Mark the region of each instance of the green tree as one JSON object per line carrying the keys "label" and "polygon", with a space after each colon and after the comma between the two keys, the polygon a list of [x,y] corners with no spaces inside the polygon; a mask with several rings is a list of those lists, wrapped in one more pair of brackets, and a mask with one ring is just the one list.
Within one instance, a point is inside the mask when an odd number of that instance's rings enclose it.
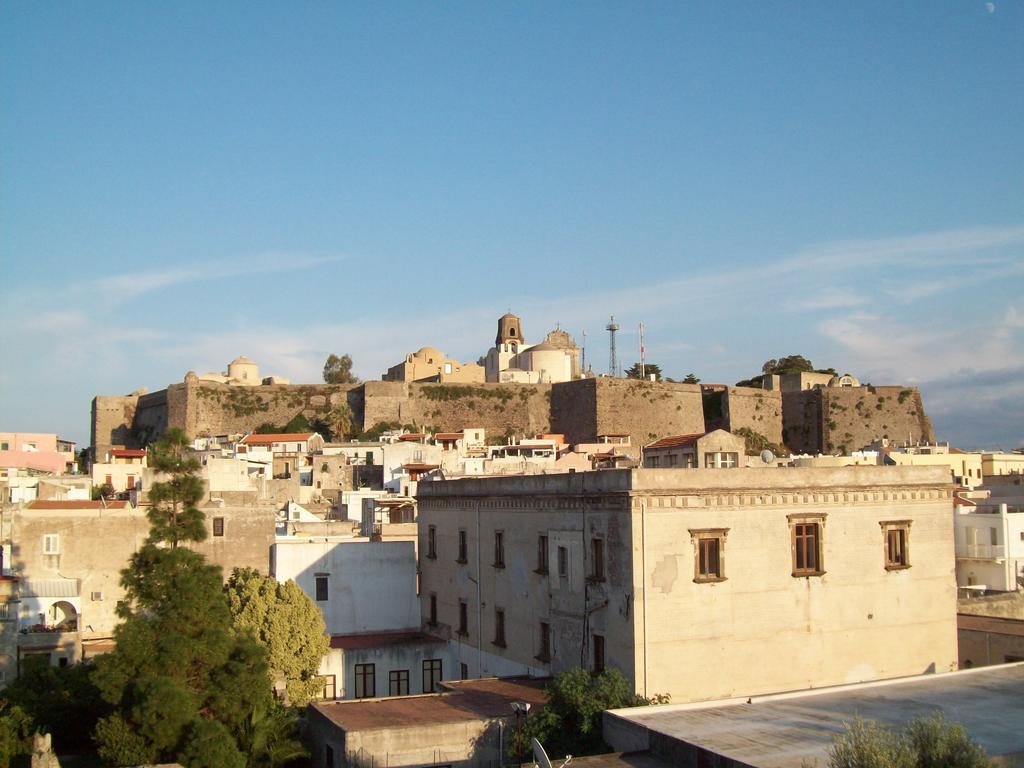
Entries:
{"label": "green tree", "polygon": [[98,719],[109,713],[110,707],[102,698],[92,678],[94,666],[79,664],[63,668],[55,668],[45,664],[23,665],[21,674],[4,689],[3,694],[7,701],[28,715],[38,731],[52,734],[54,746],[61,749],[83,750],[92,748],[91,733]]}
{"label": "green tree", "polygon": [[864,721],[858,718],[844,726],[844,732],[834,737],[829,753],[829,768],[986,768],[990,762],[983,748],[971,739],[962,725],[948,722],[941,712],[937,711],[930,717],[915,719],[898,733],[871,721]]}
{"label": "green tree", "polygon": [[30,735],[33,729],[32,719],[18,706],[8,704],[5,700],[0,700],[0,768],[9,768],[12,758],[30,753],[31,743]]}
{"label": "green tree", "polygon": [[235,568],[224,588],[227,597],[235,631],[250,634],[268,651],[268,661],[271,672],[285,679],[288,703],[294,706],[303,706],[310,702],[323,687],[317,676],[322,657],[330,650],[322,613],[303,591],[292,581],[281,583],[250,568]]}
{"label": "green tree", "polygon": [[698,384],[701,380],[700,378],[696,377],[694,373],[688,373],[682,381],[683,383],[690,384]]}
{"label": "green tree", "polygon": [[359,379],[352,374],[351,370],[353,363],[351,356],[347,354],[340,356],[332,353],[326,360],[323,370],[323,378],[326,383],[331,384],[352,384],[359,383]]}
{"label": "green tree", "polygon": [[285,433],[306,433],[314,431],[313,426],[303,413],[299,412],[286,424],[282,431]]}
{"label": "green tree", "polygon": [[[654,363],[645,363],[643,367],[645,377],[648,378],[653,374],[656,380],[662,380],[662,372],[660,366]],[[637,362],[625,371],[626,377],[630,378],[641,379],[641,364]]]}
{"label": "green tree", "polygon": [[578,756],[598,754],[611,750],[603,741],[601,714],[605,709],[610,709],[668,703],[668,695],[657,695],[648,699],[634,693],[631,686],[618,670],[611,668],[595,676],[579,667],[558,674],[544,690],[550,699],[539,713],[526,717],[523,723],[512,735],[510,747],[514,758],[526,759],[531,738],[537,738],[551,756],[573,755]]}
{"label": "green tree", "polygon": [[182,457],[183,434],[170,432],[151,450],[156,464],[168,479],[151,485],[150,494],[159,500],[150,514],[151,531],[146,543],[135,553],[121,575],[127,597],[116,608],[123,621],[115,630],[116,650],[97,659],[93,679],[112,713],[99,721],[93,734],[101,759],[112,766],[177,761],[189,768],[215,765],[242,768],[252,746],[248,725],[257,706],[269,706],[272,699],[265,653],[253,639],[233,633],[219,567],[207,564],[202,555],[178,544],[200,541],[207,535],[202,515],[193,505],[202,486],[193,473],[195,463]]}
{"label": "green tree", "polygon": [[149,447],[149,465],[168,479],[151,484],[149,492],[150,509],[147,514],[151,527],[148,542],[153,543],[167,543],[176,549],[181,541],[203,541],[206,537],[205,516],[196,506],[205,493],[202,479],[196,474],[199,468],[198,460],[184,455],[189,447],[188,438],[181,429],[173,428],[168,430],[158,442]]}

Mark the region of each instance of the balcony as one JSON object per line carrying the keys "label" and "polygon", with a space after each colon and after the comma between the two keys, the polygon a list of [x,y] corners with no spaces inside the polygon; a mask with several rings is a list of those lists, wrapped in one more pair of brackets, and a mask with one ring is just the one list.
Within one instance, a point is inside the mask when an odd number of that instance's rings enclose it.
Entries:
{"label": "balcony", "polygon": [[980,544],[968,544],[956,546],[956,557],[967,559],[996,560],[1006,559],[1006,549],[1005,545]]}

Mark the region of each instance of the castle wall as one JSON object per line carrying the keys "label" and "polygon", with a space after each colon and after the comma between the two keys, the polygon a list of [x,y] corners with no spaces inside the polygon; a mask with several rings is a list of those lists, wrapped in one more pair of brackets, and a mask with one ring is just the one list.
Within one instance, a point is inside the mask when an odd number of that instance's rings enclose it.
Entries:
{"label": "castle wall", "polygon": [[934,442],[935,437],[929,420],[925,414],[919,390],[897,386],[864,386],[847,388],[828,388],[817,390],[821,399],[822,427],[822,452],[830,453],[839,450],[859,450],[875,440],[886,437],[895,440]]}
{"label": "castle wall", "polygon": [[267,385],[255,387],[240,387],[206,381],[191,380],[168,388],[175,391],[168,425],[182,427],[191,438],[251,431],[262,424],[284,425],[301,412],[309,420],[327,416],[334,407],[345,404],[351,407],[354,402],[359,410],[353,409],[353,422],[357,427],[361,422],[361,397],[355,395],[350,398],[350,393],[361,385]]}
{"label": "castle wall", "polygon": [[602,377],[552,385],[551,406],[551,431],[565,434],[569,442],[594,442],[599,434],[629,434],[634,450],[658,438],[673,435],[705,432],[700,385],[653,382],[643,380]]}
{"label": "castle wall", "polygon": [[94,460],[102,460],[106,452],[115,446],[136,447],[132,443],[132,425],[135,417],[136,407],[139,397],[135,395],[123,396],[100,396],[93,398],[91,409],[91,444],[94,450]]}
{"label": "castle wall", "polygon": [[803,391],[783,391],[782,396],[783,428],[782,432],[784,444],[795,453],[806,453],[813,454],[821,451],[822,440],[821,398],[818,390],[805,390]]}
{"label": "castle wall", "polygon": [[723,395],[722,411],[724,424],[723,428],[734,433],[741,428],[749,429],[763,436],[772,444],[782,445],[783,413],[782,392],[749,387],[729,387]]}

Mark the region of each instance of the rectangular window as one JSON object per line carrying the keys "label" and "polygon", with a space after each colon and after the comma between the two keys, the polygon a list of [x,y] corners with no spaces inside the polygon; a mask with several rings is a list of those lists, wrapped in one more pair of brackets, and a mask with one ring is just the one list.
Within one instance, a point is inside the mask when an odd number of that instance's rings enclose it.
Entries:
{"label": "rectangular window", "polygon": [[503,531],[495,531],[494,548],[494,567],[501,568],[505,568],[504,551],[504,546]]}
{"label": "rectangular window", "polygon": [[43,539],[43,554],[48,555],[56,555],[60,554],[60,538],[59,534],[44,534]]}
{"label": "rectangular window", "polygon": [[328,600],[328,575],[317,575],[315,578],[315,597],[316,601],[321,602]]}
{"label": "rectangular window", "polygon": [[539,651],[536,658],[543,662],[549,662],[551,657],[550,652],[550,625],[546,622],[540,622],[539,629]]}
{"label": "rectangular window", "polygon": [[561,577],[568,577],[568,552],[567,548],[563,546],[559,546],[557,549],[558,571],[558,575]]}
{"label": "rectangular window", "polygon": [[325,745],[325,768],[336,768],[334,758],[334,752],[332,746],[329,745]]}
{"label": "rectangular window", "polygon": [[545,534],[538,536],[538,556],[536,573],[541,574],[548,574],[548,538]]}
{"label": "rectangular window", "polygon": [[423,671],[422,678],[423,687],[422,689],[423,693],[430,693],[438,691],[442,677],[442,659],[428,659],[423,661],[422,667]]}
{"label": "rectangular window", "polygon": [[389,673],[389,696],[402,696],[409,695],[409,670],[405,669],[401,670],[391,670]]}
{"label": "rectangular window", "polygon": [[604,556],[603,539],[594,537],[591,542],[591,579],[597,581],[603,581],[605,577],[604,570]]}
{"label": "rectangular window", "polygon": [[793,558],[793,576],[806,576],[819,575],[823,573],[821,558],[821,526],[819,522],[805,521],[793,521],[792,526]]}
{"label": "rectangular window", "polygon": [[730,468],[737,467],[739,463],[739,458],[738,453],[732,452],[714,452],[705,455],[705,466],[708,468]]}
{"label": "rectangular window", "polygon": [[465,680],[469,679],[468,665],[465,663],[460,663],[460,679]]}
{"label": "rectangular window", "polygon": [[468,636],[468,608],[466,600],[459,600],[459,619],[458,634],[462,636]]}
{"label": "rectangular window", "polygon": [[375,697],[375,665],[371,663],[367,664],[356,664],[354,669],[355,685],[355,698],[368,698]]}
{"label": "rectangular window", "polygon": [[8,603],[0,603],[0,621],[7,621],[13,618],[10,614],[10,609]]}
{"label": "rectangular window", "polygon": [[108,474],[105,477],[105,482],[104,484],[112,487],[113,486],[112,479],[112,475]]}
{"label": "rectangular window", "polygon": [[605,657],[604,638],[602,635],[592,634],[593,659],[592,670],[594,674],[599,674],[605,670]]}
{"label": "rectangular window", "polygon": [[495,634],[493,644],[500,647],[506,647],[505,636],[505,614],[504,609],[496,608],[495,611]]}
{"label": "rectangular window", "polygon": [[695,549],[695,563],[694,582],[715,582],[724,580],[724,545],[728,529],[689,529]]}
{"label": "rectangular window", "polygon": [[433,525],[429,525],[427,533],[427,557],[431,559],[436,559],[437,555],[436,546],[436,527]]}
{"label": "rectangular window", "polygon": [[909,558],[909,536],[910,520],[902,521],[884,521],[880,522],[884,534],[885,556],[885,569],[890,570],[896,570],[910,567]]}
{"label": "rectangular window", "polygon": [[224,531],[225,517],[213,517],[213,537],[224,537]]}
{"label": "rectangular window", "polygon": [[458,532],[458,555],[457,562],[465,564],[468,560],[467,534],[465,529],[460,529]]}
{"label": "rectangular window", "polygon": [[133,490],[135,487],[135,476],[130,474],[127,477],[126,490]]}
{"label": "rectangular window", "polygon": [[318,680],[322,683],[323,687],[321,693],[321,698],[324,699],[332,700],[336,698],[336,675],[324,675],[318,676]]}
{"label": "rectangular window", "polygon": [[431,593],[429,597],[429,617],[428,622],[431,627],[437,626],[437,594]]}

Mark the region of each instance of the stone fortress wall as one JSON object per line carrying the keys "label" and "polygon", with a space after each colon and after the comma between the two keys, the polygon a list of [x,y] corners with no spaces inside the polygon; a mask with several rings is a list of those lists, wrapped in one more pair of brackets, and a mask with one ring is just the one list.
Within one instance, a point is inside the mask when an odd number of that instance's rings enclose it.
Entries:
{"label": "stone fortress wall", "polygon": [[114,446],[143,447],[170,427],[179,427],[192,437],[248,432],[265,423],[284,425],[300,412],[309,419],[325,418],[340,405],[349,406],[354,428],[367,430],[382,422],[431,431],[456,431],[469,427],[483,427],[491,437],[560,432],[571,442],[592,442],[600,435],[630,435],[634,450],[663,436],[700,433],[718,426],[734,431],[744,426],[773,442],[801,452],[856,450],[879,438],[932,441],[934,436],[917,388],[856,386],[785,392],[731,386],[710,399],[695,385],[600,377],[552,384],[438,384],[372,381],[354,385],[309,385],[269,384],[244,388],[192,377],[158,392],[123,396],[98,396],[93,400],[92,443],[97,458]]}

